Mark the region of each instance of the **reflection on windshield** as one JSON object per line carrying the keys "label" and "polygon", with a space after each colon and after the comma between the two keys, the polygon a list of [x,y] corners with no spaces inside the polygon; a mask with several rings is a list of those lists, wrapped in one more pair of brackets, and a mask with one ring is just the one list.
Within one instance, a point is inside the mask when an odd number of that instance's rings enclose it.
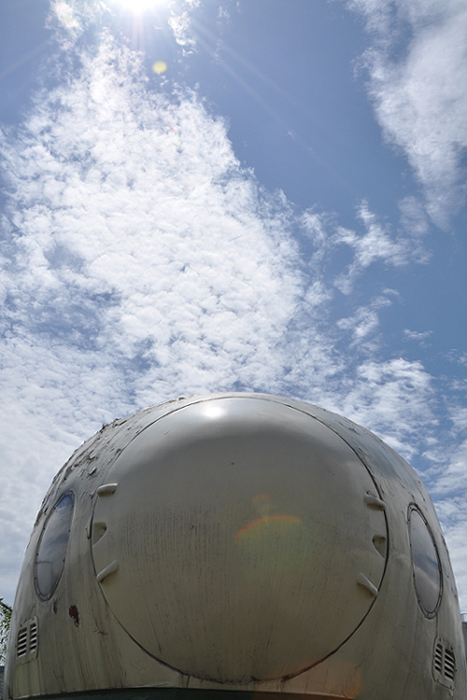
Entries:
{"label": "reflection on windshield", "polygon": [[437,608],[441,592],[441,568],[436,548],[432,536],[424,519],[417,509],[412,509],[409,515],[409,529],[415,585],[418,598],[423,611],[429,616],[434,614]]}
{"label": "reflection on windshield", "polygon": [[68,540],[73,510],[73,495],[70,491],[64,495],[56,505],[44,528],[36,555],[35,578],[37,590],[41,598],[49,599],[57,585],[63,568]]}

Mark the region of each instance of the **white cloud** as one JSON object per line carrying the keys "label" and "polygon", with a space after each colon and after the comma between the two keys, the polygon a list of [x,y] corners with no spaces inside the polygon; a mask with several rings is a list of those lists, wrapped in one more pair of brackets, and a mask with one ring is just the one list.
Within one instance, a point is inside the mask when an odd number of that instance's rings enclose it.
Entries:
{"label": "white cloud", "polygon": [[422,343],[426,340],[431,336],[433,332],[429,330],[430,331],[424,331],[422,332],[405,329],[403,331],[404,338],[408,340],[422,342]]}
{"label": "white cloud", "polygon": [[367,267],[378,261],[397,266],[407,264],[410,258],[409,248],[406,239],[398,241],[392,239],[387,227],[381,225],[374,214],[369,209],[365,202],[359,207],[358,215],[366,230],[362,236],[353,231],[339,227],[334,237],[334,245],[344,244],[353,249],[355,253],[352,263],[348,266],[347,270],[336,279],[335,284],[342,293],[348,294],[352,291],[355,281]]}
{"label": "white cloud", "polygon": [[365,60],[370,76],[369,90],[374,104],[377,118],[389,143],[396,145],[407,157],[425,193],[427,210],[433,221],[442,228],[447,226],[451,215],[457,211],[464,200],[466,188],[466,172],[463,163],[467,146],[467,10],[464,0],[396,0],[381,2],[370,0],[354,0],[348,5],[365,16],[368,28],[374,39],[373,45],[366,53]]}
{"label": "white cloud", "polygon": [[[439,474],[433,492],[437,496],[443,497],[447,495],[456,496],[467,493],[467,438],[460,445],[456,445],[454,449],[451,449],[451,453],[448,457],[447,464],[444,464],[442,470],[439,470]],[[466,523],[467,521],[467,513],[465,513],[465,500],[462,498],[462,509]],[[466,417],[464,410],[464,418]]]}
{"label": "white cloud", "polygon": [[427,372],[420,361],[411,361],[401,358],[397,358],[383,362],[365,361],[357,369],[356,378],[343,402],[341,412],[357,422],[371,429],[408,460],[416,454],[421,431],[424,442],[437,422],[434,413],[434,393],[431,376]]}
{"label": "white cloud", "polygon": [[169,18],[168,23],[171,28],[175,39],[178,44],[183,47],[190,47],[192,48],[197,44],[193,33],[191,17],[187,9],[182,12],[174,15]]}
{"label": "white cloud", "polygon": [[[438,468],[437,478],[433,480],[430,490],[435,500],[437,510],[445,535],[453,567],[461,594],[461,606],[463,611],[467,613],[467,598],[465,591],[467,580],[467,560],[465,554],[465,545],[467,529],[467,514],[466,510],[467,490],[467,438],[459,444],[452,438],[450,444],[446,445],[444,453],[440,455],[442,461]],[[462,430],[465,434],[466,410],[457,415],[458,420],[463,420]]]}
{"label": "white cloud", "polygon": [[421,238],[427,233],[429,229],[428,218],[422,203],[416,198],[412,196],[407,196],[398,203],[400,212],[400,225],[405,234],[411,237],[415,244],[419,239],[419,246],[418,251],[420,260],[426,262],[429,256],[422,246]]}
{"label": "white cloud", "polygon": [[[379,309],[387,307],[392,304],[391,300],[386,296],[381,296],[372,300],[368,306],[358,307],[353,315],[340,319],[337,323],[338,327],[351,332],[353,337],[352,345],[360,345],[377,331],[380,324],[378,313]],[[377,345],[373,342],[367,346],[368,351],[374,350]]]}
{"label": "white cloud", "polygon": [[[315,279],[306,287],[296,247],[288,233],[290,213],[284,198],[263,197],[249,174],[240,171],[221,122],[211,119],[195,99],[174,103],[144,94],[144,86],[132,79],[126,52],[114,54],[108,42],[95,59],[84,59],[83,74],[68,86],[43,99],[21,134],[21,145],[5,143],[11,185],[16,188],[13,223],[23,234],[16,244],[15,261],[22,274],[10,280],[10,295],[22,296],[17,305],[23,309],[21,320],[35,332],[50,333],[79,348],[103,352],[111,365],[144,368],[132,381],[137,403],[149,403],[175,394],[235,386],[253,388],[280,387],[290,361],[290,341],[299,334],[291,326],[313,333],[313,347],[304,342],[305,362],[297,362],[303,383],[305,365],[318,380],[337,371],[328,342],[313,325],[313,313],[331,296],[321,281]],[[31,295],[39,306],[41,317],[33,316],[25,300]]]}
{"label": "white cloud", "polygon": [[[301,218],[302,227],[313,242],[315,250],[310,262],[310,268],[316,273],[321,270],[327,257],[339,247],[347,246],[352,253],[351,262],[335,277],[334,284],[343,294],[348,295],[352,292],[356,281],[368,267],[376,263],[381,263],[385,266],[401,267],[413,262],[426,263],[428,258],[420,242],[420,237],[416,231],[402,229],[395,237],[388,225],[380,222],[376,214],[371,211],[367,202],[363,200],[358,207],[356,214],[363,231],[349,229],[339,226],[332,216],[319,214],[311,210],[304,213]],[[407,202],[407,209],[412,209],[411,203]]]}

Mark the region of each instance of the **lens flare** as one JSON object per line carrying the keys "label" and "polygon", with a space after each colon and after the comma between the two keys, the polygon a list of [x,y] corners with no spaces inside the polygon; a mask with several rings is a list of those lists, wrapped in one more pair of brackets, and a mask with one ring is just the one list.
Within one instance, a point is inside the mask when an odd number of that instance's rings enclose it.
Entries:
{"label": "lens flare", "polygon": [[247,537],[255,536],[259,536],[278,532],[280,534],[286,532],[286,528],[301,523],[301,519],[295,516],[281,515],[269,515],[255,520],[242,527],[235,535],[235,541],[243,540]]}
{"label": "lens flare", "polygon": [[152,69],[154,73],[160,74],[164,73],[167,69],[167,64],[163,61],[157,61],[152,65]]}
{"label": "lens flare", "polygon": [[252,500],[252,504],[261,517],[255,519],[244,526],[235,534],[235,541],[244,541],[248,538],[269,535],[277,533],[282,534],[290,529],[290,526],[302,522],[301,518],[284,514],[270,514],[273,507],[269,494],[262,493],[255,496]]}

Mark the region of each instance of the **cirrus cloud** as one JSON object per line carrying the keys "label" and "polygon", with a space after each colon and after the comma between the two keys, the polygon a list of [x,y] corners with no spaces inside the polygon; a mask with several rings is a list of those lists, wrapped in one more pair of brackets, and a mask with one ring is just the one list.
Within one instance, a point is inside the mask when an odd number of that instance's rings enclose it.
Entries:
{"label": "cirrus cloud", "polygon": [[382,3],[371,0],[351,0],[347,6],[364,16],[373,42],[363,58],[370,75],[369,93],[373,102],[377,119],[388,142],[395,145],[407,158],[423,188],[428,215],[439,226],[446,229],[450,219],[459,209],[465,200],[466,184],[465,156],[467,147],[467,91],[467,9],[463,0],[431,0],[424,2],[417,0],[386,0]]}

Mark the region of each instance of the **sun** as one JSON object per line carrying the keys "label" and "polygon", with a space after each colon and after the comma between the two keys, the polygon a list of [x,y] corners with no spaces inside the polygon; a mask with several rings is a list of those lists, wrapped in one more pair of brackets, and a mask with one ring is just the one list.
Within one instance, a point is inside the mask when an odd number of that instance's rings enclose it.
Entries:
{"label": "sun", "polygon": [[139,14],[145,11],[149,11],[158,7],[167,6],[170,0],[116,0],[116,4],[117,4],[126,9]]}

